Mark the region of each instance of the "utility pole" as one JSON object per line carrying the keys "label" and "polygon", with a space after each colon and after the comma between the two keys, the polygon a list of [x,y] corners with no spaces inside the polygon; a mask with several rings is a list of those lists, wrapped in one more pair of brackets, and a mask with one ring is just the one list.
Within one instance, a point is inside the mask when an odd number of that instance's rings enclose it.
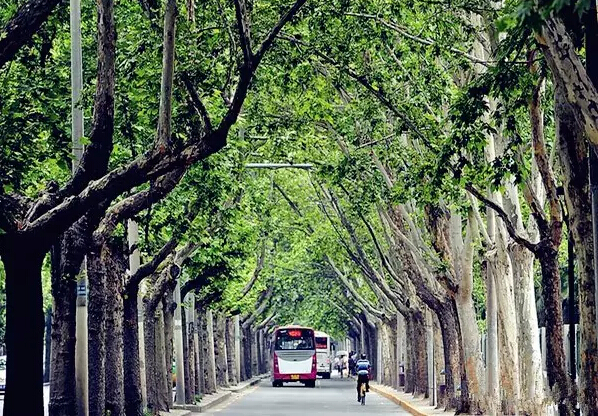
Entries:
{"label": "utility pole", "polygon": [[[81,5],[80,0],[70,0],[71,61],[72,115],[72,152],[73,156],[72,171],[74,175],[81,160],[83,152],[82,138],[84,133],[83,128],[83,112],[80,103],[83,79],[82,68],[81,23]],[[75,373],[77,405],[77,416],[88,416],[88,370],[87,305],[86,268],[84,259],[82,269],[77,284],[76,311]]]}

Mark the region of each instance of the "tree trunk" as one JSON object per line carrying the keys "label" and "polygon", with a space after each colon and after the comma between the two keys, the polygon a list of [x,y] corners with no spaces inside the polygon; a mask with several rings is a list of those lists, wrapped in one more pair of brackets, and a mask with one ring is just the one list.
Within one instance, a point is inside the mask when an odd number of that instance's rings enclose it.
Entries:
{"label": "tree trunk", "polygon": [[251,370],[252,376],[256,376],[259,374],[258,363],[258,345],[257,332],[250,326],[248,329],[250,336],[251,350],[250,348],[251,354]]}
{"label": "tree trunk", "polygon": [[50,416],[64,416],[76,414],[75,355],[76,304],[77,278],[81,264],[76,267],[71,267],[74,257],[65,255],[63,259],[62,245],[68,241],[61,237],[60,242],[54,245],[51,251],[52,273],[51,279],[53,304],[52,311],[51,353],[50,364],[51,376],[49,410]]}
{"label": "tree trunk", "polygon": [[106,356],[105,343],[106,280],[103,265],[104,259],[101,247],[96,247],[88,252],[87,261],[87,274],[89,291],[88,298],[88,366],[89,416],[103,416],[105,412],[105,360]]}
{"label": "tree trunk", "polygon": [[124,360],[123,351],[124,347],[123,322],[123,318],[124,314],[122,293],[123,289],[123,280],[126,270],[126,260],[124,256],[121,252],[114,250],[114,256],[111,260],[110,267],[105,268],[106,276],[106,362],[105,366],[106,378],[106,402],[105,409],[112,416],[120,416],[124,414]]}
{"label": "tree trunk", "polygon": [[138,286],[130,287],[124,298],[124,316],[123,339],[124,365],[125,370],[124,374],[125,396],[125,412],[126,416],[143,416],[141,385],[141,378],[139,360],[138,303],[137,298]]}
{"label": "tree trunk", "polygon": [[227,354],[228,377],[228,382],[232,385],[237,385],[238,383],[236,371],[235,358],[236,355],[235,350],[235,339],[234,322],[232,318],[226,318],[226,331],[225,331]]}
{"label": "tree trunk", "polygon": [[415,351],[413,347],[414,342],[413,335],[414,337],[413,322],[413,315],[406,317],[405,322],[405,358],[404,363],[405,385],[404,391],[407,393],[415,393],[415,387],[416,383],[415,376],[415,357],[414,355]]}
{"label": "tree trunk", "polygon": [[483,364],[480,349],[480,337],[473,301],[471,294],[464,296],[458,296],[456,300],[456,309],[458,313],[459,325],[461,332],[461,344],[463,348],[464,362],[464,369],[467,376],[468,388],[472,408],[471,412],[478,411],[482,405],[480,402],[485,395],[484,376]]}
{"label": "tree trunk", "polygon": [[246,380],[248,380],[252,378],[255,374],[254,374],[252,362],[254,344],[253,346],[253,335],[250,327],[249,328],[244,329],[245,355]]}
{"label": "tree trunk", "polygon": [[593,246],[592,215],[590,204],[588,154],[588,147],[583,130],[576,121],[574,109],[567,101],[564,89],[559,80],[555,79],[555,116],[559,155],[563,172],[563,181],[570,227],[573,237],[575,254],[578,261],[578,275],[580,330],[580,342],[578,347],[580,352],[579,393],[579,400],[582,413],[588,415],[595,409],[598,409],[598,337],[596,331],[596,311]]}
{"label": "tree trunk", "polygon": [[6,353],[7,357],[6,390],[4,405],[4,415],[9,416],[21,414],[23,410],[22,394],[27,393],[27,414],[34,416],[44,416],[43,393],[43,344],[44,324],[41,272],[45,251],[34,241],[47,238],[43,236],[35,236],[31,240],[18,236],[4,243],[1,257],[5,268],[6,310]]}
{"label": "tree trunk", "polygon": [[195,383],[195,378],[196,364],[195,359],[196,355],[195,346],[195,334],[197,330],[195,327],[195,295],[191,295],[191,305],[187,308],[185,312],[187,316],[187,326],[189,329],[187,332],[187,341],[189,349],[189,390],[191,393],[191,400],[195,402],[195,394],[197,389]]}
{"label": "tree trunk", "polygon": [[187,325],[188,329],[187,333],[188,355],[188,364],[185,368],[189,370],[188,374],[189,386],[188,392],[190,393],[189,400],[192,404],[195,400],[195,394],[196,390],[195,381],[195,371],[196,367],[195,362],[195,348],[194,339],[195,327],[194,323],[192,319],[187,319]]}
{"label": "tree trunk", "polygon": [[165,352],[166,374],[168,407],[172,409],[173,403],[173,398],[172,393],[173,385],[172,381],[173,377],[173,362],[174,358],[173,356],[174,346],[173,342],[174,338],[174,311],[176,307],[173,298],[173,291],[169,287],[162,301],[164,320]]}
{"label": "tree trunk", "polygon": [[540,346],[540,337],[536,306],[533,265],[534,265],[534,255],[526,248],[518,244],[511,246],[510,255],[513,267],[515,304],[516,304],[518,336],[519,344],[519,355],[521,368],[520,375],[522,397],[521,401],[521,409],[528,414],[538,414],[543,412],[542,405],[544,398],[544,383],[542,367],[542,360]]}
{"label": "tree trunk", "polygon": [[228,386],[227,368],[226,349],[225,326],[225,317],[221,312],[216,313],[214,337],[215,349],[215,356],[217,381],[217,385],[223,387]]}
{"label": "tree trunk", "polygon": [[541,265],[542,275],[542,292],[545,310],[547,334],[546,358],[549,387],[558,406],[560,414],[572,414],[576,400],[572,390],[571,382],[566,367],[566,360],[563,345],[563,325],[561,303],[561,292],[560,277],[558,265],[558,253],[556,248],[543,246],[539,251],[538,256]]}
{"label": "tree trunk", "polygon": [[51,349],[51,338],[52,316],[52,309],[51,307],[46,310],[45,325],[45,334],[44,341],[45,345],[44,364],[44,383],[48,383],[50,380],[50,371]]}
{"label": "tree trunk", "polygon": [[189,355],[189,345],[190,345],[188,333],[187,315],[184,307],[181,311],[181,319],[183,342],[183,356],[184,370],[185,402],[189,404],[193,403],[194,396],[192,393],[190,380]]}
{"label": "tree trunk", "polygon": [[484,261],[483,265],[486,283],[486,329],[487,333],[486,344],[486,390],[487,394],[486,405],[486,410],[491,414],[496,414],[498,411],[499,397],[500,399],[499,388],[498,333],[498,307],[495,278],[493,272],[493,267],[490,266],[489,261]]}
{"label": "tree trunk", "polygon": [[240,342],[240,378],[239,382],[247,380],[247,373],[246,362],[247,352],[245,332],[241,325],[240,332],[241,339]]}
{"label": "tree trunk", "polygon": [[[194,379],[195,395],[200,397],[202,391],[200,381],[201,377],[200,376],[201,367],[200,358],[200,346],[198,330],[198,321],[195,315],[194,317],[194,333],[192,342],[194,346],[194,364],[195,362],[194,371]],[[195,313],[197,313],[197,308],[195,308]]]}
{"label": "tree trunk", "polygon": [[156,354],[156,324],[155,311],[146,307],[144,311],[144,336],[145,358],[146,378],[147,400],[147,410],[153,415],[157,415],[159,410],[159,395],[157,371],[158,372]]}
{"label": "tree trunk", "polygon": [[198,342],[198,361],[196,379],[197,379],[196,383],[197,393],[202,394],[206,391],[205,380],[204,360],[203,351],[203,346],[205,341],[203,338],[203,325],[204,313],[200,309],[200,303],[196,301],[196,330]]}
{"label": "tree trunk", "polygon": [[214,375],[214,362],[213,360],[214,356],[210,349],[213,349],[213,341],[210,343],[210,332],[208,328],[212,321],[211,319],[208,319],[209,311],[203,316],[202,323],[202,349],[204,373],[205,393],[206,394],[216,393],[216,381]]}
{"label": "tree trunk", "polygon": [[502,222],[496,223],[497,231],[495,240],[497,253],[490,265],[494,278],[496,289],[498,312],[499,367],[500,371],[500,384],[502,395],[501,399],[504,413],[512,414],[519,408],[520,400],[520,367],[518,338],[515,303],[513,288],[513,274],[512,267],[505,242],[507,238],[506,228]]}
{"label": "tree trunk", "polygon": [[[449,408],[456,409],[460,413],[469,413],[469,395],[462,365],[464,363],[461,342],[461,337],[456,308],[452,299],[447,299],[444,303],[440,304],[436,312],[440,324],[443,340],[443,344],[445,367],[445,377],[447,404]],[[459,402],[456,392],[460,391],[461,402]]]}
{"label": "tree trunk", "polygon": [[382,364],[381,375],[382,375],[381,380],[383,384],[391,386],[395,385],[394,365],[392,364],[396,361],[395,354],[395,349],[391,340],[395,338],[392,329],[388,324],[383,322],[380,326],[379,337],[378,341],[382,343],[382,355],[381,360]]}
{"label": "tree trunk", "polygon": [[[167,374],[165,356],[166,356],[165,349],[165,333],[163,312],[162,308],[158,308],[155,313],[156,315],[156,325],[155,329],[156,347],[155,353],[156,367],[156,389],[158,393],[157,399],[158,408],[163,411],[169,411],[168,401],[169,403],[168,397],[169,393],[168,391]],[[172,393],[170,390],[170,396]]]}
{"label": "tree trunk", "polygon": [[419,310],[413,313],[408,321],[407,329],[408,335],[408,352],[411,358],[409,371],[412,381],[412,385],[410,390],[416,397],[422,395],[427,396],[428,379],[427,360],[427,351],[424,347],[426,344],[425,320],[423,315]]}

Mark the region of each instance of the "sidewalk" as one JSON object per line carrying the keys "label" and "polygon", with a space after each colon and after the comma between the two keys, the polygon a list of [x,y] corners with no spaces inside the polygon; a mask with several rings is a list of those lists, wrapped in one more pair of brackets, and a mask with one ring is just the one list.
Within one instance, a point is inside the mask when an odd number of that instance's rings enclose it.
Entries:
{"label": "sidewalk", "polygon": [[178,416],[185,416],[197,413],[203,413],[216,406],[230,399],[233,394],[238,394],[244,391],[250,387],[260,382],[264,378],[268,377],[270,374],[261,374],[263,375],[256,376],[249,380],[244,381],[234,386],[224,387],[218,388],[217,392],[203,396],[198,404],[173,405],[173,409],[169,412],[161,412],[161,415]]}
{"label": "sidewalk", "polygon": [[403,392],[390,387],[370,382],[370,390],[375,392],[401,406],[413,415],[419,416],[438,415],[454,415],[454,412],[447,412],[442,409],[438,409],[429,404],[429,399],[425,398],[413,398],[412,394]]}

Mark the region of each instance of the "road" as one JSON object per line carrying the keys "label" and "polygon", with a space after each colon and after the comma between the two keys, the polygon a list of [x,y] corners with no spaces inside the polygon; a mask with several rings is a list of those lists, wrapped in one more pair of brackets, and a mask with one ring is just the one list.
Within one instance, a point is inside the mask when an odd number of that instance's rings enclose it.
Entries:
{"label": "road", "polygon": [[267,378],[256,387],[227,403],[202,414],[216,416],[296,416],[319,415],[327,416],[378,415],[410,415],[404,409],[383,397],[372,392],[368,393],[365,408],[357,402],[355,381],[350,379],[333,378],[328,380],[318,380],[315,388],[307,388],[300,384],[289,383],[280,388],[273,388]]}

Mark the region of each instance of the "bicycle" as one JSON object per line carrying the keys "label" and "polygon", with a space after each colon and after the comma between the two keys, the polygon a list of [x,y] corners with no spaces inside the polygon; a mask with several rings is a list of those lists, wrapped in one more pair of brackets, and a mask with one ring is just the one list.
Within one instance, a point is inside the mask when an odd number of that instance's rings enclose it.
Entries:
{"label": "bicycle", "polygon": [[365,405],[366,386],[366,383],[362,383],[360,389],[360,393],[361,405]]}

